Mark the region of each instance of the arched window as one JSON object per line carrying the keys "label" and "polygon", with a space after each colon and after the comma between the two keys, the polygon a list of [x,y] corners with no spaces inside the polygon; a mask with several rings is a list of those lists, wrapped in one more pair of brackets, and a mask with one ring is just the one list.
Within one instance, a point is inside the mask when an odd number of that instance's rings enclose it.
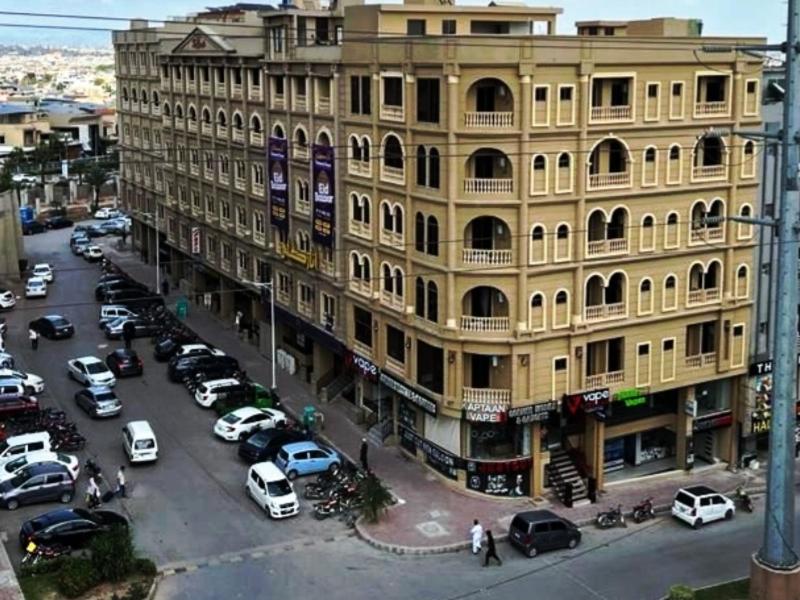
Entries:
{"label": "arched window", "polygon": [[157,107],[159,106],[160,101],[160,97],[158,91],[154,90],[152,93],[152,104]]}
{"label": "arched window", "polygon": [[546,328],[545,307],[545,303],[544,294],[537,292],[531,296],[530,302],[529,323],[530,329],[534,331],[542,330]]}
{"label": "arched window", "polygon": [[424,280],[420,277],[417,277],[415,281],[415,314],[420,317],[425,318],[426,313],[425,310],[426,288]]}
{"label": "arched window", "polygon": [[197,115],[196,108],[192,105],[190,105],[187,112],[187,117],[189,121],[196,122],[197,120]]}
{"label": "arched window", "polygon": [[652,313],[653,309],[653,301],[652,282],[648,277],[640,281],[638,303],[638,311],[639,315]]}
{"label": "arched window", "polygon": [[212,120],[211,117],[211,113],[207,106],[202,109],[202,113],[201,116],[203,124],[205,124],[210,125]]}
{"label": "arched window", "polygon": [[238,111],[233,114],[233,126],[236,130],[240,130],[240,131],[244,129],[244,120],[242,115]]}
{"label": "arched window", "polygon": [[664,288],[662,302],[662,310],[666,311],[677,309],[677,299],[678,295],[677,284],[677,278],[671,274],[665,277],[664,282]]}
{"label": "arched window", "polygon": [[302,126],[298,126],[295,130],[294,135],[293,154],[295,158],[308,158],[308,138],[305,130]]}
{"label": "arched window", "polygon": [[439,256],[439,235],[438,220],[433,216],[428,216],[427,223],[427,254],[434,256]]}
{"label": "arched window", "polygon": [[[753,235],[753,226],[751,223],[739,222],[737,225],[737,235],[738,239],[750,239]],[[752,217],[752,207],[748,204],[744,204],[740,207],[739,216],[748,219]]]}
{"label": "arched window", "polygon": [[567,152],[563,152],[558,155],[558,166],[556,182],[556,192],[559,193],[572,191],[572,164],[571,155]]}
{"label": "arched window", "polygon": [[532,227],[531,232],[529,254],[530,252],[529,261],[532,264],[537,264],[546,262],[547,253],[546,255],[545,229],[544,226],[536,224]]}
{"label": "arched window", "polygon": [[384,291],[391,294],[394,293],[394,280],[391,267],[385,262],[382,266],[383,281],[382,285]]}
{"label": "arched window", "polygon": [[747,299],[749,295],[749,269],[747,265],[743,264],[738,267],[737,271],[736,288],[735,295],[737,299]]}
{"label": "arched window", "polygon": [[681,149],[679,145],[675,144],[669,147],[669,152],[667,168],[667,184],[677,184],[681,182],[682,176],[682,168]]}
{"label": "arched window", "polygon": [[417,185],[425,186],[427,182],[427,154],[424,146],[418,146],[416,151],[417,173],[416,172]]}
{"label": "arched window", "polygon": [[403,225],[404,214],[403,209],[400,205],[396,205],[394,209],[393,216],[393,221],[394,229],[395,233],[402,235],[404,230],[404,223]]}
{"label": "arched window", "polygon": [[434,147],[429,149],[428,156],[428,167],[429,171],[428,182],[429,187],[437,189],[440,187],[440,155],[438,149]]}
{"label": "arched window", "polygon": [[132,88],[131,91],[131,101],[135,103],[138,101],[138,93],[136,88]]}
{"label": "arched window", "polygon": [[653,216],[648,214],[642,218],[640,236],[640,251],[651,251],[655,249],[655,240],[656,236],[655,227],[655,220]]}
{"label": "arched window", "polygon": [[562,223],[557,227],[556,232],[554,260],[561,261],[569,260],[571,255],[570,238],[570,230],[569,225]]}
{"label": "arched window", "polygon": [[427,319],[432,322],[438,322],[438,287],[436,283],[430,280],[427,285]]}
{"label": "arched window", "polygon": [[171,116],[171,108],[169,103],[165,101],[163,104],[162,112],[164,116],[169,117]]}
{"label": "arched window", "polygon": [[223,128],[227,127],[227,116],[225,111],[221,109],[220,109],[217,114],[217,123],[218,127],[222,127]]}
{"label": "arched window", "polygon": [[124,85],[122,88],[122,100],[126,102],[129,101],[129,97],[128,88]]}
{"label": "arched window", "polygon": [[664,238],[664,248],[677,248],[680,243],[680,234],[678,213],[675,212],[671,212],[667,215]]}
{"label": "arched window", "polygon": [[324,130],[320,130],[317,135],[316,142],[318,145],[322,146],[331,147],[331,139],[328,133]]}
{"label": "arched window", "polygon": [[183,119],[184,116],[182,104],[178,103],[175,104],[175,109],[174,111],[176,119]]}
{"label": "arched window", "polygon": [[556,328],[569,326],[570,318],[569,295],[566,290],[560,290],[555,294],[553,310],[553,327]]}
{"label": "arched window", "polygon": [[276,124],[273,126],[272,133],[273,131],[273,136],[277,138],[285,139],[285,132],[283,128],[280,124]]}
{"label": "arched window", "polygon": [[392,134],[388,134],[384,140],[383,157],[383,166],[400,171],[404,170],[404,163],[402,145],[398,137]]}
{"label": "arched window", "polygon": [[756,165],[755,156],[755,143],[751,140],[746,140],[742,147],[742,161],[741,176],[744,178],[750,178],[755,176]]}
{"label": "arched window", "polygon": [[415,216],[415,249],[419,252],[425,252],[426,248],[425,243],[425,217],[421,212],[417,212]]}
{"label": "arched window", "polygon": [[369,163],[370,159],[370,147],[371,143],[368,137],[364,136],[362,139],[361,150],[362,148],[362,161]]}
{"label": "arched window", "polygon": [[260,116],[257,114],[252,114],[250,121],[250,126],[251,132],[256,133],[260,133],[263,131],[262,126],[262,122]]}
{"label": "arched window", "polygon": [[357,136],[353,135],[350,138],[351,159],[361,162],[362,158],[361,147],[358,140]]}
{"label": "arched window", "polygon": [[648,186],[657,184],[658,171],[657,156],[657,151],[655,147],[651,146],[644,151],[644,163],[642,173],[642,185]]}
{"label": "arched window", "polygon": [[547,193],[548,186],[547,183],[547,158],[543,155],[539,154],[534,156],[532,159],[531,184],[531,194],[543,194]]}
{"label": "arched window", "polygon": [[404,274],[401,268],[396,267],[394,270],[394,294],[398,297],[402,299],[404,295]]}

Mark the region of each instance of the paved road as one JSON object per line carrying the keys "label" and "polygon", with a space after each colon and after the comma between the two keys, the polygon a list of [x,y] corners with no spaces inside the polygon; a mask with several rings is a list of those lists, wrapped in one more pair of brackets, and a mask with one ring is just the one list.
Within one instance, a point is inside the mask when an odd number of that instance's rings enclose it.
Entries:
{"label": "paved road", "polygon": [[375,551],[352,539],[332,544],[319,543],[308,547],[276,548],[261,556],[166,577],[159,585],[157,600],[202,600],[220,598],[261,598],[265,589],[272,600],[294,600],[324,596],[328,600],[355,600],[379,598],[383,600],[463,600],[535,598],[539,600],[647,600],[661,598],[671,584],[683,582],[698,586],[743,576],[749,572],[749,556],[759,545],[762,514],[760,510],[755,513],[737,515],[733,522],[715,523],[697,532],[669,518],[642,525],[607,532],[585,529],[584,543],[575,550],[542,555],[530,561],[504,543],[498,547],[504,562],[502,567],[482,568],[469,552],[421,557],[401,557]]}
{"label": "paved road", "polygon": [[[165,365],[153,361],[150,339],[136,339],[133,345],[145,362],[145,377],[120,380],[116,390],[125,407],[121,418],[94,422],[74,405],[73,394],[80,387],[66,377],[66,360],[85,355],[104,357],[121,342],[106,340],[97,326],[99,304],[94,302],[93,289],[100,268],[72,255],[67,245],[69,229],[24,238],[31,263],[47,261],[56,267],[56,279],[46,299],[20,300],[15,310],[4,314],[9,322],[8,348],[16,357],[19,366],[44,377],[48,387],[41,404],[66,410],[89,440],[87,452],[98,459],[106,474],[113,478],[118,465],[127,463],[121,445],[120,428],[125,420],[148,419],[155,429],[161,449],[157,465],[130,467],[128,476],[131,499],[121,502],[114,500],[109,507],[124,510],[134,521],[138,546],[159,564],[196,559],[265,545],[345,534],[344,526],[337,521],[317,522],[308,512],[288,521],[271,521],[245,496],[244,487],[247,466],[236,457],[236,446],[218,440],[210,433],[216,414],[198,407],[181,386],[167,382]],[[27,323],[38,315],[61,313],[74,323],[78,332],[73,339],[60,341],[41,340],[38,352],[31,351],[27,338]],[[14,542],[21,522],[58,505],[34,505],[1,515],[0,529],[9,532],[11,553],[19,552]],[[82,474],[79,487],[81,504],[86,481]]]}

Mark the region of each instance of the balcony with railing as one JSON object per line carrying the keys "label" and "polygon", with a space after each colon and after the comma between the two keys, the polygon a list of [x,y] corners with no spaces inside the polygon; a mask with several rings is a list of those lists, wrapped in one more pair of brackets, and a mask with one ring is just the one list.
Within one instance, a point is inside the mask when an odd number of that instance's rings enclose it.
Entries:
{"label": "balcony with railing", "polygon": [[196,80],[192,79],[188,79],[186,83],[186,92],[190,94],[192,94],[196,93],[197,89]]}
{"label": "balcony with railing", "polygon": [[687,303],[689,305],[699,305],[717,302],[721,299],[721,290],[718,288],[703,288],[699,289],[688,290]]}
{"label": "balcony with railing", "polygon": [[727,101],[713,101],[711,102],[697,102],[695,105],[695,113],[698,117],[719,116],[728,114],[729,110]]}
{"label": "balcony with railing", "polygon": [[263,132],[259,131],[250,131],[250,144],[256,146],[264,146],[264,136]]}
{"label": "balcony with railing", "polygon": [[218,177],[219,181],[219,183],[225,185],[229,184],[229,174],[220,172]]}
{"label": "balcony with railing", "polygon": [[320,97],[317,101],[317,112],[320,114],[331,114],[331,101],[330,97]]}
{"label": "balcony with railing", "polygon": [[200,169],[199,164],[191,163],[190,164],[190,174],[194,175],[195,176],[199,176]]}
{"label": "balcony with railing", "polygon": [[231,83],[231,97],[234,99],[242,99],[242,83]]}
{"label": "balcony with railing", "polygon": [[380,105],[380,117],[381,119],[399,122],[404,122],[405,120],[404,106],[400,105],[386,104],[385,103]]}
{"label": "balcony with railing", "polygon": [[355,292],[361,295],[368,297],[372,297],[372,286],[371,281],[359,278],[352,278],[349,284],[350,289]]}
{"label": "balcony with railing", "polygon": [[725,180],[727,177],[727,167],[726,163],[727,155],[727,149],[723,140],[718,134],[706,134],[696,142],[693,153],[692,181],[712,181]]}
{"label": "balcony with railing", "polygon": [[511,400],[511,389],[489,388],[477,388],[464,386],[462,397],[464,403],[483,403],[490,404],[494,406],[501,405],[505,405],[510,406]]}
{"label": "balcony with railing", "polygon": [[227,126],[218,124],[216,130],[216,137],[223,139],[227,139],[228,135],[228,128]]}
{"label": "balcony with railing", "polygon": [[633,119],[632,92],[634,78],[628,77],[611,77],[593,76],[591,83],[591,102],[589,120],[591,124],[622,122],[629,122]]}
{"label": "balcony with railing", "polygon": [[253,85],[251,84],[248,88],[248,100],[253,101],[260,102],[263,98],[263,91],[261,85]]}
{"label": "balcony with railing", "polygon": [[246,191],[246,180],[242,177],[235,177],[234,180],[234,185],[235,189],[242,191]]}
{"label": "balcony with railing", "polygon": [[715,365],[717,358],[717,352],[707,352],[709,353],[698,354],[685,357],[685,366],[688,368],[700,368],[706,366]]}
{"label": "balcony with railing", "polygon": [[691,231],[691,241],[694,243],[701,243],[719,241],[724,240],[724,231],[723,227],[717,226],[715,227],[703,227],[693,228]]}
{"label": "balcony with railing", "polygon": [[490,286],[477,286],[466,293],[462,300],[462,312],[460,327],[462,331],[474,333],[510,333],[511,321],[509,314],[508,299],[502,291]]}
{"label": "balcony with railing", "polygon": [[308,112],[308,102],[306,94],[295,94],[293,106],[293,110],[299,112]]}
{"label": "balcony with railing", "polygon": [[[366,238],[371,238],[372,235],[370,223],[354,219],[350,219],[349,222],[348,230],[351,234]],[[306,202],[307,205],[310,213],[310,203]],[[298,201],[298,213],[300,208],[300,204]]]}
{"label": "balcony with railing", "polygon": [[464,234],[465,246],[462,250],[462,262],[466,265],[473,266],[498,267],[507,266],[513,264],[513,252],[511,246],[511,231],[503,220],[490,216],[482,216],[474,219],[466,226]]}
{"label": "balcony with railing", "polygon": [[627,239],[621,238],[619,239],[606,239],[591,241],[588,242],[587,249],[587,256],[591,257],[608,255],[613,254],[627,254],[629,249],[629,244]]}
{"label": "balcony with railing", "polygon": [[187,119],[187,130],[190,132],[197,132],[197,120],[193,119],[189,119],[188,121]]}
{"label": "balcony with railing", "polygon": [[595,389],[623,383],[625,378],[625,372],[621,370],[585,376],[585,389]]}
{"label": "balcony with railing", "polygon": [[398,311],[403,311],[405,307],[403,297],[389,290],[383,289],[381,291],[380,300],[382,304]]}
{"label": "balcony with railing", "polygon": [[501,151],[491,148],[483,148],[474,152],[467,161],[466,170],[466,176],[464,182],[464,193],[472,195],[507,195],[513,193],[513,176],[511,163],[506,154]]}
{"label": "balcony with railing", "polygon": [[[310,215],[311,211],[311,205],[310,201],[304,199],[298,198],[295,204],[296,212],[303,215]],[[358,221],[351,221],[351,223],[357,223],[362,226],[365,225]],[[369,227],[367,224],[367,236],[371,235],[369,231]],[[356,230],[361,230],[357,225]]]}
{"label": "balcony with railing", "polygon": [[469,110],[465,112],[464,121],[465,127],[469,129],[484,129],[491,130],[512,128],[514,124],[514,99],[510,88],[501,80],[494,78],[485,78],[477,81],[470,86],[466,98],[466,105]]}
{"label": "balcony with railing", "polygon": [[244,130],[240,128],[234,127],[232,129],[232,140],[237,143],[244,143],[245,136],[244,134]]}
{"label": "balcony with railing", "polygon": [[627,281],[623,273],[617,272],[610,276],[607,281],[603,275],[597,274],[593,275],[586,281],[585,292],[584,322],[594,322],[622,318],[627,316],[626,300],[627,296]]}
{"label": "balcony with railing", "polygon": [[285,110],[285,94],[281,94],[275,93],[272,97],[271,108],[278,110]]}
{"label": "balcony with railing", "polygon": [[632,175],[630,155],[626,146],[618,139],[609,137],[596,144],[590,156],[588,171],[588,187],[589,191],[595,191],[630,187],[632,183]]}
{"label": "balcony with railing", "polygon": [[384,161],[381,170],[381,177],[383,180],[402,185],[405,181],[405,172],[404,168],[386,165]]}
{"label": "balcony with railing", "polygon": [[176,116],[174,122],[174,128],[178,130],[184,130],[185,128],[185,120],[182,118]]}
{"label": "balcony with railing", "polygon": [[403,234],[388,230],[382,227],[381,226],[379,233],[379,242],[390,247],[402,248],[404,245],[404,238]]}
{"label": "balcony with railing", "polygon": [[460,325],[461,331],[483,333],[487,332],[498,333],[507,333],[510,329],[510,317],[485,317],[462,315]]}
{"label": "balcony with railing", "polygon": [[161,106],[155,103],[151,103],[151,114],[153,117],[157,117],[161,115]]}
{"label": "balcony with railing", "polygon": [[172,123],[172,119],[171,115],[166,114],[162,114],[162,126],[167,127],[171,127]]}
{"label": "balcony with railing", "polygon": [[209,122],[204,121],[202,122],[201,123],[201,132],[202,134],[207,136],[211,136],[213,131],[212,124]]}
{"label": "balcony with railing", "polygon": [[200,85],[200,93],[203,95],[210,95],[211,91],[211,85],[210,81],[202,81]]}

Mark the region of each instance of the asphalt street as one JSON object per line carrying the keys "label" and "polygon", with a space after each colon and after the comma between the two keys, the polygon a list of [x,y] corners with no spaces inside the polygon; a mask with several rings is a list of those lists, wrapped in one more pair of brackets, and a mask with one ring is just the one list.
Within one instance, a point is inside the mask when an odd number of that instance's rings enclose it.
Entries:
{"label": "asphalt street", "polygon": [[[344,535],[347,531],[339,521],[316,521],[303,500],[300,517],[272,522],[245,494],[246,465],[237,458],[235,444],[225,443],[211,434],[216,413],[199,407],[181,385],[168,382],[165,364],[153,360],[151,340],[142,337],[133,342],[145,364],[143,377],[121,379],[115,389],[123,404],[122,416],[106,420],[93,420],[77,407],[72,396],[81,386],[67,378],[66,361],[91,354],[103,358],[123,342],[106,340],[97,324],[100,304],[94,301],[93,287],[101,269],[71,254],[68,244],[71,228],[24,238],[30,263],[49,262],[56,268],[56,282],[50,285],[47,299],[20,299],[14,310],[4,313],[10,329],[5,343],[20,367],[44,377],[48,388],[40,400],[43,406],[54,406],[65,410],[88,440],[86,451],[81,453],[82,463],[89,454],[97,460],[111,481],[119,465],[127,463],[121,443],[121,426],[129,420],[147,419],[154,428],[160,447],[158,463],[128,468],[129,500],[113,500],[105,507],[124,511],[134,523],[138,547],[160,564],[199,559],[266,545]],[[31,350],[27,337],[27,322],[44,314],[62,314],[76,326],[76,335],[68,340],[52,341],[41,339],[38,351]],[[0,528],[7,532],[13,561],[20,556],[16,541],[21,522],[60,505],[48,504],[23,507],[14,512],[3,512]],[[87,479],[82,473],[75,504],[82,505]],[[23,285],[14,287],[19,296],[23,291]]]}

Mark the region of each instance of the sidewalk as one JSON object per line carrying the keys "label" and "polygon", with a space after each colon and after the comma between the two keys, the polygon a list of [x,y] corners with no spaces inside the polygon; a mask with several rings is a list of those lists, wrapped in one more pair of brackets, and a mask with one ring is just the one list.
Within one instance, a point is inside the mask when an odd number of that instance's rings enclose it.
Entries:
{"label": "sidewalk", "polygon": [[[397,447],[369,447],[369,465],[386,483],[399,501],[378,524],[358,523],[358,534],[372,545],[392,552],[422,554],[446,552],[468,547],[468,531],[474,518],[479,518],[485,529],[492,529],[498,539],[506,536],[512,516],[519,511],[546,507],[579,524],[592,522],[598,511],[621,504],[626,511],[645,497],[653,497],[655,506],[663,511],[670,505],[676,489],[682,486],[702,483],[723,492],[729,492],[741,484],[757,490],[765,487],[764,470],[733,473],[720,467],[697,469],[693,472],[658,476],[609,486],[596,503],[568,509],[556,501],[534,504],[531,499],[500,499],[487,497],[449,487],[427,468],[409,458]],[[312,405],[324,415],[324,428],[318,437],[356,463],[364,431],[349,419],[335,404],[320,404],[303,382],[281,370],[277,370],[277,381],[281,402],[286,411],[297,417],[305,406]],[[270,358],[262,356],[255,346],[242,340],[234,330],[232,323],[226,323],[200,307],[191,304],[185,323],[200,336],[236,358],[252,379],[269,387],[270,377]],[[131,275],[152,285],[155,280],[155,268],[141,263],[136,255],[106,247],[106,255]],[[174,302],[179,294],[172,293],[167,302]]]}

